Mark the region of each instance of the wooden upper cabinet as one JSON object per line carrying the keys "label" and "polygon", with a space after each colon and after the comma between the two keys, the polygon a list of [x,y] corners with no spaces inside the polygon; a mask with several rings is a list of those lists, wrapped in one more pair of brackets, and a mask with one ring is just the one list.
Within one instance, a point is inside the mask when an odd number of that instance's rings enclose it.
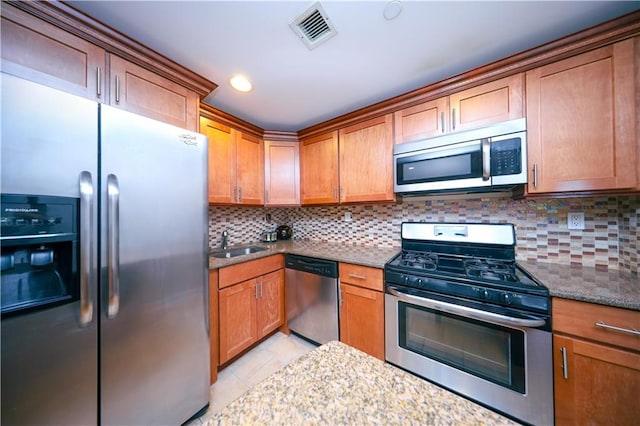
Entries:
{"label": "wooden upper cabinet", "polygon": [[106,55],[105,50],[42,20],[18,10],[6,2],[2,2],[1,39],[2,72],[10,74],[80,96],[94,100],[103,101],[106,94]]}
{"label": "wooden upper cabinet", "polygon": [[299,146],[299,142],[277,141],[264,141],[265,157],[265,205],[275,206],[294,205],[300,205],[300,169]]}
{"label": "wooden upper cabinet", "polygon": [[629,189],[637,186],[636,165],[637,146],[634,72],[634,39],[629,39],[529,71],[526,75],[526,84],[529,173],[528,193],[536,193]]}
{"label": "wooden upper cabinet", "polygon": [[524,76],[520,73],[449,95],[449,106],[451,113],[451,131],[463,131],[524,117]]}
{"label": "wooden upper cabinet", "polygon": [[524,117],[524,76],[520,73],[455,93],[449,96],[436,99],[398,111],[394,113],[395,129],[394,140],[396,144],[430,138],[453,132],[468,130],[519,118]]}
{"label": "wooden upper cabinet", "polygon": [[231,204],[262,205],[264,201],[264,156],[262,139],[239,131],[204,117],[200,117],[200,132],[208,137],[209,141],[208,180],[208,202],[214,204]]}
{"label": "wooden upper cabinet", "polygon": [[255,136],[243,133],[238,131],[236,134],[236,153],[237,151],[236,163],[237,203],[247,205],[260,205],[264,204],[264,147],[263,140]]}
{"label": "wooden upper cabinet", "polygon": [[234,196],[235,178],[235,145],[234,140],[235,134],[235,130],[206,118],[200,117],[200,132],[208,137],[208,199],[209,203],[220,204],[230,204],[235,202]]}
{"label": "wooden upper cabinet", "polygon": [[114,55],[110,55],[110,104],[128,111],[194,131],[198,130],[197,123],[199,96],[195,92],[141,67]]}
{"label": "wooden upper cabinet", "polygon": [[443,97],[398,111],[394,113],[395,129],[394,139],[396,143],[400,143],[421,140],[441,135],[448,131],[449,127],[448,97]]}
{"label": "wooden upper cabinet", "polygon": [[348,127],[339,130],[340,176],[340,202],[366,202],[391,201],[395,200],[393,188],[393,136],[392,113]]}
{"label": "wooden upper cabinet", "polygon": [[300,143],[301,194],[301,200],[302,204],[315,204],[338,203],[339,199],[338,133],[339,132],[335,131],[305,140]]}

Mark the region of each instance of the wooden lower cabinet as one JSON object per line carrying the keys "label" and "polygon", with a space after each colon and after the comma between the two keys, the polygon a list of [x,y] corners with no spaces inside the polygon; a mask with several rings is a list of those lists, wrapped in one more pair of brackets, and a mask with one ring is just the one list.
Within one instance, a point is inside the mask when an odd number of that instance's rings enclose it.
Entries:
{"label": "wooden lower cabinet", "polygon": [[385,357],[384,348],[384,308],[383,275],[382,269],[346,263],[339,263],[340,287],[340,340],[345,343],[379,359],[384,361]]}
{"label": "wooden lower cabinet", "polygon": [[251,279],[219,291],[220,339],[220,357],[219,362],[222,364],[241,352],[257,340],[256,301],[256,279]]}
{"label": "wooden lower cabinet", "polygon": [[[637,425],[640,420],[638,409],[638,399],[640,395],[640,354],[626,351],[608,346],[563,336],[554,335],[555,425]],[[566,372],[563,367],[563,348],[566,356]]]}
{"label": "wooden lower cabinet", "polygon": [[555,414],[556,425],[638,425],[640,420],[638,412],[638,404],[640,392],[640,338],[630,333],[606,327],[611,326],[631,330],[640,328],[640,312],[619,308],[554,298],[553,303],[553,330]]}
{"label": "wooden lower cabinet", "polygon": [[220,289],[218,293],[219,315],[219,365],[223,364],[243,352],[247,348],[284,324],[284,268]]}

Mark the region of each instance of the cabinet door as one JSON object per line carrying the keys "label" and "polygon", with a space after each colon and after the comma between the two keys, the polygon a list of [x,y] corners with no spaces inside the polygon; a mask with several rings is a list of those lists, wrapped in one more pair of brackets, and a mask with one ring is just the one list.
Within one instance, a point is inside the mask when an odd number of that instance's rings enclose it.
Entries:
{"label": "cabinet door", "polygon": [[394,113],[395,129],[394,139],[396,144],[430,138],[441,135],[448,131],[449,125],[448,100],[447,96],[414,106]]}
{"label": "cabinet door", "polygon": [[206,118],[200,117],[200,132],[208,137],[208,203],[230,204],[234,202],[235,176],[235,130]]}
{"label": "cabinet door", "polygon": [[524,111],[524,80],[522,73],[511,76],[475,87],[450,95],[449,100],[451,119],[451,131],[462,131],[524,117]]}
{"label": "cabinet door", "polygon": [[260,205],[264,204],[264,149],[263,140],[257,137],[239,132],[237,132],[236,143],[236,153],[237,151],[236,167],[237,203],[248,205]]}
{"label": "cabinet door", "polygon": [[354,347],[379,359],[384,361],[384,293],[341,283],[340,287],[341,295],[340,318],[340,340],[344,343]]}
{"label": "cabinet door", "polygon": [[5,2],[2,2],[1,42],[2,72],[10,74],[70,93],[94,100],[103,101],[105,96],[106,79],[105,70],[106,54],[103,49],[33,16],[18,10]]}
{"label": "cabinet door", "polygon": [[362,202],[391,201],[395,199],[393,189],[393,138],[392,113],[339,130],[340,171],[340,202]]}
{"label": "cabinet door", "polygon": [[530,170],[528,193],[605,190],[631,188],[636,185],[636,155],[634,67],[633,39],[624,41],[529,71],[526,76],[527,104],[528,151]]}
{"label": "cabinet door", "polygon": [[301,183],[301,198],[302,204],[321,204],[336,203],[340,200],[338,195],[339,185],[338,146],[338,132],[330,132],[301,142],[300,151]]}
{"label": "cabinet door", "polygon": [[281,269],[258,278],[259,295],[257,301],[257,335],[258,339],[262,338],[279,327],[284,323],[284,270]]}
{"label": "cabinet door", "polygon": [[[638,395],[640,395],[640,354],[616,349],[607,346],[556,335],[554,339],[554,368],[556,425],[638,425]],[[566,350],[566,372],[563,367],[562,348]]]}
{"label": "cabinet door", "polygon": [[128,111],[193,131],[197,131],[198,104],[199,98],[196,93],[182,86],[117,56],[110,54],[110,104]]}
{"label": "cabinet door", "polygon": [[300,205],[299,143],[295,142],[265,141],[265,205],[279,206],[292,205]]}
{"label": "cabinet door", "polygon": [[223,364],[244,350],[257,340],[256,317],[256,301],[257,293],[256,280],[252,279],[219,291],[219,349],[220,353],[219,360],[220,364]]}

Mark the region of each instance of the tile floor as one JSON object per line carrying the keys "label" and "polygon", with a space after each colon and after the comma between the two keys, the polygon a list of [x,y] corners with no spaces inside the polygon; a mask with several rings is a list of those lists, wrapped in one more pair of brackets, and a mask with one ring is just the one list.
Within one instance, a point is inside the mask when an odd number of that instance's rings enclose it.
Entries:
{"label": "tile floor", "polygon": [[[292,334],[288,336],[282,333],[278,332],[257,346],[227,367],[219,372],[217,382],[211,388],[210,406],[203,418],[210,414],[221,410],[248,390],[259,383],[273,373],[316,347],[315,345]],[[192,425],[199,425],[198,418]]]}

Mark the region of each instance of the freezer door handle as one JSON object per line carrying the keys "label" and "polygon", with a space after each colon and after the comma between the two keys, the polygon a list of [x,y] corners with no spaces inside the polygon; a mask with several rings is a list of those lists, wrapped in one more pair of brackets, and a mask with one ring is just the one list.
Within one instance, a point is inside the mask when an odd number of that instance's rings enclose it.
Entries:
{"label": "freezer door handle", "polygon": [[118,180],[115,175],[109,174],[107,177],[107,227],[108,253],[108,296],[107,317],[112,320],[118,314],[119,308],[119,225],[119,196],[120,194]]}
{"label": "freezer door handle", "polygon": [[80,224],[81,228],[80,257],[80,308],[79,323],[81,327],[86,327],[91,323],[93,316],[93,305],[91,293],[92,271],[92,258],[93,214],[93,206],[94,188],[91,173],[87,171],[81,171],[79,183],[80,189]]}

